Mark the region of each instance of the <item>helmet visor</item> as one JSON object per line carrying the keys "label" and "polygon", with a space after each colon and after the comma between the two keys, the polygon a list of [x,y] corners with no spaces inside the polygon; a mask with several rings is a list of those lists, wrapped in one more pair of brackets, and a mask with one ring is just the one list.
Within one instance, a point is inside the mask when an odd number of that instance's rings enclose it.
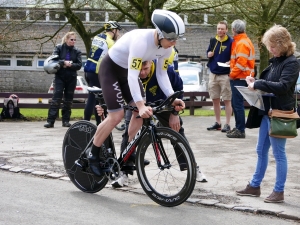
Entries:
{"label": "helmet visor", "polygon": [[183,36],[183,34],[181,35],[177,35],[177,34],[173,32],[171,33],[167,33],[163,31],[162,30],[163,37],[169,41],[171,42],[175,42],[176,41]]}

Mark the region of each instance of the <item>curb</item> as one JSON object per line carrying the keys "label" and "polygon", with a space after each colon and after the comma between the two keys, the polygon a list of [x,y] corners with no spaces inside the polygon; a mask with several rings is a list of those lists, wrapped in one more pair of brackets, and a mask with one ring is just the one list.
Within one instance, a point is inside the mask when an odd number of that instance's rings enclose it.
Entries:
{"label": "curb", "polygon": [[[185,201],[193,205],[201,205],[211,207],[211,206],[216,207],[223,209],[239,211],[256,214],[274,216],[279,218],[292,220],[296,221],[300,221],[300,217],[290,214],[287,212],[275,210],[271,210],[264,208],[254,208],[250,206],[237,205],[229,204],[224,204],[215,199],[206,199],[194,198],[190,198]],[[25,168],[9,165],[4,164],[0,164],[0,169],[6,171],[17,173],[31,174],[35,176],[56,179],[66,181],[70,181],[69,177],[65,176],[65,175],[52,172],[48,171],[36,171],[32,169]],[[146,195],[142,189],[130,187],[123,187],[121,188],[113,189],[114,190],[130,192],[138,194]],[[112,189],[110,183],[104,187],[107,188]]]}

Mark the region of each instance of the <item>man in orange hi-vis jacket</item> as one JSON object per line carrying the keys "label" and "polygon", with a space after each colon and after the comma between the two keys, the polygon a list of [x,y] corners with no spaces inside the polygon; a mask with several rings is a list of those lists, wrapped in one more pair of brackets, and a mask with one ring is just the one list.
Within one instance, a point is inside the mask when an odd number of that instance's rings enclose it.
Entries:
{"label": "man in orange hi-vis jacket", "polygon": [[244,21],[238,19],[233,21],[232,26],[233,40],[231,51],[230,69],[231,71],[229,75],[230,79],[230,83],[232,91],[232,106],[235,118],[235,128],[234,128],[226,134],[228,138],[245,138],[245,121],[244,98],[240,93],[235,86],[247,86],[245,78],[248,76],[254,76],[255,58],[255,50],[253,45],[251,41],[245,32],[246,28],[246,25]]}

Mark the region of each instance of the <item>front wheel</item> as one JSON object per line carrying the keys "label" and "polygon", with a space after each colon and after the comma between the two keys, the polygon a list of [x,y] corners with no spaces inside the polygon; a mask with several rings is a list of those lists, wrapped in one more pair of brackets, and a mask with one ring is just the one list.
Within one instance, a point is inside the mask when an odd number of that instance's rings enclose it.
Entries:
{"label": "front wheel", "polygon": [[96,176],[91,173],[86,159],[81,160],[81,167],[75,163],[79,158],[81,154],[86,148],[90,144],[92,143],[92,139],[98,127],[92,123],[88,121],[83,120],[75,123],[68,129],[66,133],[63,141],[62,152],[64,166],[67,173],[69,177],[71,182],[79,189],[84,192],[93,193],[97,192],[104,188],[108,181],[108,179],[104,174],[101,178]]}
{"label": "front wheel", "polygon": [[[179,205],[186,201],[193,192],[196,181],[196,165],[193,153],[185,138],[184,138],[178,133],[166,127],[158,127],[156,132],[158,143],[153,145],[150,134],[145,134],[138,146],[136,161],[138,179],[146,194],[155,202],[163,206],[171,207]],[[144,159],[150,160],[150,164],[144,167]]]}

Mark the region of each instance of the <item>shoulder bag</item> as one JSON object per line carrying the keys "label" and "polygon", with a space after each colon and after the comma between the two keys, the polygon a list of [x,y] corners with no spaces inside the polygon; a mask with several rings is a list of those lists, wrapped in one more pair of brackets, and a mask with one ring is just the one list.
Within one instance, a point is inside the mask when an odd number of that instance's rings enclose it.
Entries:
{"label": "shoulder bag", "polygon": [[[293,138],[297,136],[297,121],[300,119],[298,113],[293,109],[289,111],[288,111],[273,109],[270,107],[270,109],[268,113],[268,114],[270,118],[270,128],[269,135],[273,137],[282,138]],[[271,99],[270,101],[270,106],[271,106]],[[296,102],[296,107],[297,105],[297,100]]]}

